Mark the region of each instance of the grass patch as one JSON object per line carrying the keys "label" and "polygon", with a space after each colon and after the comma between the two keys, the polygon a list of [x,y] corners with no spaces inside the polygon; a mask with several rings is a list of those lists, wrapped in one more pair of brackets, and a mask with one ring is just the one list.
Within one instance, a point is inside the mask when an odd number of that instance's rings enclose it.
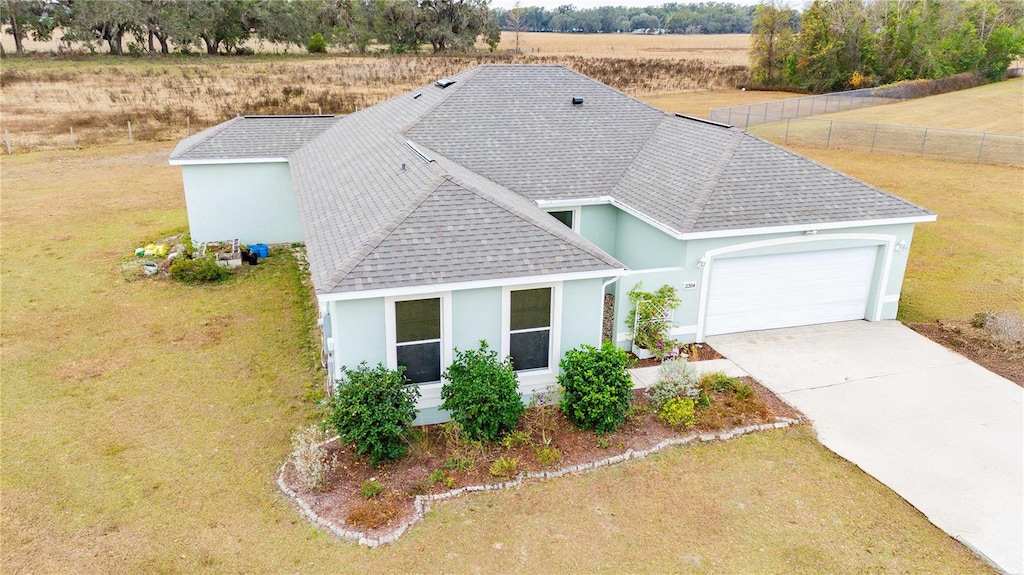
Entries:
{"label": "grass patch", "polygon": [[886,105],[821,115],[814,117],[907,125],[925,126],[941,128],[1021,134],[1024,130],[1024,78],[1016,78],[968,89]]}
{"label": "grass patch", "polygon": [[[433,516],[393,546],[372,552],[333,540],[309,524],[278,494],[272,478],[290,450],[289,434],[316,411],[303,397],[322,381],[311,333],[315,310],[288,251],[276,253],[236,281],[197,288],[168,281],[123,282],[118,262],[140,242],[186,223],[179,172],[167,165],[168,143],[80,151],[25,154],[3,160],[2,275],[3,423],[0,530],[5,570],[33,572],[336,572],[340,564],[350,571],[420,571],[442,565],[449,571],[579,572],[603,570],[678,571],[686,557],[699,557],[703,572],[986,572],[985,565],[887,489],[819,445],[808,430],[773,433],[665,453],[651,459],[579,477],[438,505]],[[388,521],[387,497],[369,500],[365,521]]]}

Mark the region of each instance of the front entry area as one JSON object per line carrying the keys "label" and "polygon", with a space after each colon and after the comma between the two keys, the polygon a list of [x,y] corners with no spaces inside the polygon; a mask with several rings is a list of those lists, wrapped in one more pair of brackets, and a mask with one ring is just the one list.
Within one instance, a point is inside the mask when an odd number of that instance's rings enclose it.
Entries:
{"label": "front entry area", "polygon": [[865,318],[874,275],[877,246],[860,247],[729,258],[715,258],[711,264],[704,335],[711,335],[845,321]]}

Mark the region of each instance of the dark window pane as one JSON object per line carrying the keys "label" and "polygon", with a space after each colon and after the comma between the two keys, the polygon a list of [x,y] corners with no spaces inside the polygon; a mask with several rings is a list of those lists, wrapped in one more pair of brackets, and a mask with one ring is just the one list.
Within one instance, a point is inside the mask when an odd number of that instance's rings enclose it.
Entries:
{"label": "dark window pane", "polygon": [[413,344],[396,347],[398,365],[406,367],[405,377],[412,383],[439,382],[441,378],[440,359],[440,342]]}
{"label": "dark window pane", "polygon": [[573,211],[569,211],[562,211],[548,212],[551,216],[563,223],[566,227],[573,228]]}
{"label": "dark window pane", "polygon": [[400,343],[404,342],[437,339],[441,338],[440,319],[440,298],[395,302],[396,328],[396,341]]}
{"label": "dark window pane", "polygon": [[550,326],[551,288],[546,288],[514,291],[511,292],[510,328],[512,331]]}
{"label": "dark window pane", "polygon": [[549,366],[549,340],[550,330],[536,331],[510,334],[510,344],[509,351],[515,371],[545,368]]}

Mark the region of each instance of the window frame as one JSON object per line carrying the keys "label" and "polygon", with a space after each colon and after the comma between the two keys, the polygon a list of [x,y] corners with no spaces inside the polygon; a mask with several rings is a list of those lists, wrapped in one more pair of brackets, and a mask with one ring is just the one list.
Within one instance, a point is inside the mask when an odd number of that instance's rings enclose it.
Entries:
{"label": "window frame", "polygon": [[[439,299],[440,311],[440,370],[442,374],[452,362],[452,296],[450,291],[402,296],[385,297],[386,359],[386,367],[393,370],[398,368],[397,359],[397,321],[395,304],[399,302],[420,300]],[[435,385],[443,382],[443,377],[441,380],[411,384],[420,386]],[[432,339],[413,342],[402,342],[408,344],[416,344],[432,342],[437,340]]]}
{"label": "window frame", "polygon": [[512,333],[538,331],[545,328],[533,328],[521,330],[511,330],[511,292],[516,291],[522,291],[547,288],[551,290],[551,299],[548,350],[548,367],[516,371],[521,381],[528,380],[534,377],[546,377],[558,372],[558,364],[560,359],[561,341],[562,282],[545,283],[510,286],[502,286],[502,312],[501,357],[503,361],[510,356],[510,342]]}
{"label": "window frame", "polygon": [[[573,207],[545,208],[545,212],[550,215],[557,212],[572,212],[572,226],[569,228],[578,235],[580,230],[581,208],[582,207],[576,206]],[[562,222],[556,219],[556,221]]]}

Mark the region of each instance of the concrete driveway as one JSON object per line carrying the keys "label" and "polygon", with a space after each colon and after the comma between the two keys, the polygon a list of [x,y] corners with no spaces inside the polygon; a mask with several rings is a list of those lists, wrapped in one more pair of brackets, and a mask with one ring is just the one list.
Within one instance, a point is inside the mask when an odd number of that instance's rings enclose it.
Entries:
{"label": "concrete driveway", "polygon": [[820,442],[885,484],[925,514],[929,520],[1006,572],[1024,572],[1024,389],[893,321],[871,323],[858,321],[708,337],[709,344],[813,420]]}

